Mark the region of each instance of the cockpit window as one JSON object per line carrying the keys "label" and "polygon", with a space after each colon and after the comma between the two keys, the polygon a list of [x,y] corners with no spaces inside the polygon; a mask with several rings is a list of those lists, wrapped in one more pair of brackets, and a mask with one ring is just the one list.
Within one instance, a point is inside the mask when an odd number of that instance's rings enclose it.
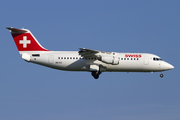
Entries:
{"label": "cockpit window", "polygon": [[153,60],[156,61],[164,61],[160,58],[158,58],[154,57]]}

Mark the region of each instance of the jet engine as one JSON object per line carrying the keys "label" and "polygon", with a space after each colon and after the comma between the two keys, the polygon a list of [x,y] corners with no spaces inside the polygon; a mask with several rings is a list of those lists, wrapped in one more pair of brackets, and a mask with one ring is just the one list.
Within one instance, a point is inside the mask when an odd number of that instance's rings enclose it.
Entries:
{"label": "jet engine", "polygon": [[101,61],[108,64],[117,65],[119,64],[119,58],[118,57],[110,56],[102,56],[98,59]]}

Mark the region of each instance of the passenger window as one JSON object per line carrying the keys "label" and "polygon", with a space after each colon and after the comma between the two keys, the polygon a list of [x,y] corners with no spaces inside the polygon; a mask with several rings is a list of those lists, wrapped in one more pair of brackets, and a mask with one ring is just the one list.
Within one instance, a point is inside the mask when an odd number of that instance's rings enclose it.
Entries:
{"label": "passenger window", "polygon": [[63,59],[63,57],[60,58]]}
{"label": "passenger window", "polygon": [[126,60],[126,58],[123,59]]}
{"label": "passenger window", "polygon": [[120,59],[123,60],[123,58]]}
{"label": "passenger window", "polygon": [[66,57],[63,58],[66,59]]}
{"label": "passenger window", "polygon": [[129,60],[129,58],[126,59]]}

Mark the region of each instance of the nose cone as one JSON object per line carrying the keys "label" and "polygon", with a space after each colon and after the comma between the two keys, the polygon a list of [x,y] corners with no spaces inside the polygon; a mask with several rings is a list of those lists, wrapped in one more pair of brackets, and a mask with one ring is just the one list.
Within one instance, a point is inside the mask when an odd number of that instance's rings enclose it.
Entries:
{"label": "nose cone", "polygon": [[174,66],[170,64],[168,66],[169,69],[174,69]]}
{"label": "nose cone", "polygon": [[174,66],[166,62],[165,64],[166,68],[165,66],[166,70],[168,70],[174,69]]}
{"label": "nose cone", "polygon": [[164,61],[162,61],[159,68],[163,71],[170,70],[174,68],[174,66]]}

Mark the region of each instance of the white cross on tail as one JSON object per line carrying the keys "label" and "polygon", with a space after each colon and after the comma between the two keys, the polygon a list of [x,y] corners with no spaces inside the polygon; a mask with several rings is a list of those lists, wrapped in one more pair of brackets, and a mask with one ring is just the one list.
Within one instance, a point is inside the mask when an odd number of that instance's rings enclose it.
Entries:
{"label": "white cross on tail", "polygon": [[23,40],[21,40],[20,39],[19,44],[23,44],[23,48],[27,48],[27,44],[30,44],[31,42],[31,40],[27,40],[27,36],[23,36]]}

